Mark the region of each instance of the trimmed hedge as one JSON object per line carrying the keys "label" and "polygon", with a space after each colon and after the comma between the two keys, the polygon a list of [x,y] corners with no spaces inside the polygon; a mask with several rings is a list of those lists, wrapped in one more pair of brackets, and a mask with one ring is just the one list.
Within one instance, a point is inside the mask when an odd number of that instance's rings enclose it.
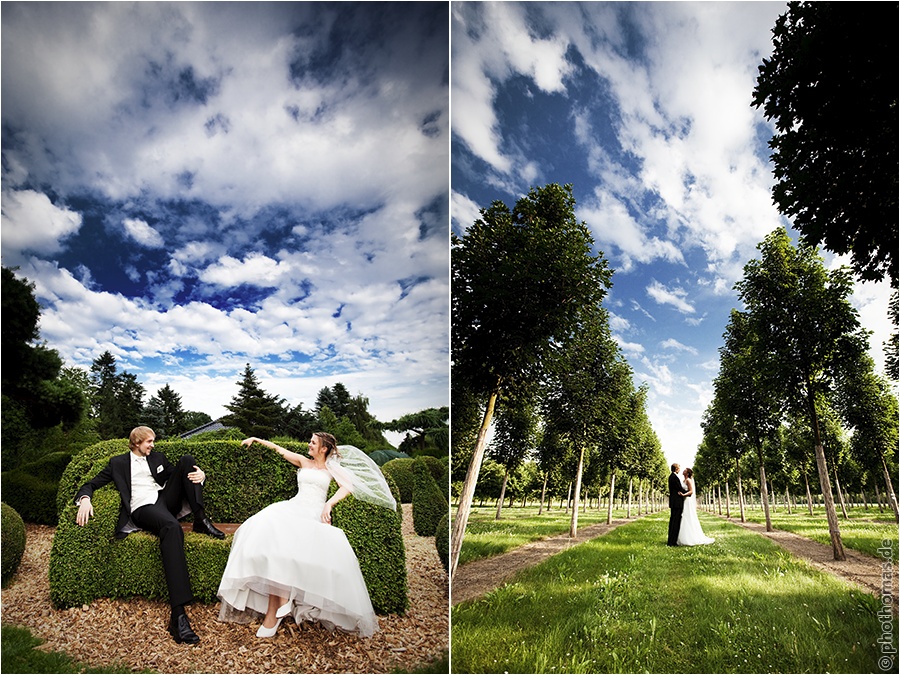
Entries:
{"label": "trimmed hedge", "polygon": [[389,461],[381,467],[385,476],[390,476],[394,481],[399,489],[400,499],[401,503],[412,503],[412,499],[414,484],[414,480],[412,472],[412,466],[415,460],[408,458],[397,458]]}
{"label": "trimmed hedge", "polygon": [[50,525],[57,525],[57,506],[56,502],[59,481],[72,456],[64,451],[49,454],[34,462],[25,464],[11,471],[3,472],[0,481],[4,501],[14,508],[26,522]]}
{"label": "trimmed hedge", "polygon": [[26,534],[24,522],[20,515],[12,507],[5,503],[0,503],[0,548],[2,552],[0,556],[0,586],[5,587],[17,570],[25,550]]}
{"label": "trimmed hedge", "polygon": [[[74,497],[79,487],[101,470],[111,456],[128,451],[127,440],[105,441],[89,447],[73,459],[62,478],[57,499],[61,512],[50,558],[50,588],[53,605],[62,608],[86,604],[99,597],[143,597],[158,599],[168,598],[157,537],[139,531],[120,541],[113,538],[121,498],[112,484],[95,491],[92,499],[95,515],[84,528],[76,525]],[[204,489],[207,515],[215,522],[241,522],[271,503],[292,497],[297,491],[296,469],[273,452],[256,445],[247,448],[234,441],[175,440],[157,442],[156,449],[175,463],[180,456],[190,453],[208,477]],[[355,500],[351,495],[333,508],[333,524],[343,529],[356,552],[376,613],[402,613],[408,606],[405,557],[400,518],[396,512]],[[188,532],[185,537],[185,549],[195,601],[214,602],[234,535],[218,540]],[[281,444],[296,452],[305,452],[306,444]]]}
{"label": "trimmed hedge", "polygon": [[449,571],[450,542],[449,521],[449,512],[444,515],[437,528],[435,535],[435,544],[440,560],[445,571]]}
{"label": "trimmed hedge", "polygon": [[423,457],[419,457],[414,462],[412,469],[414,480],[414,487],[412,504],[413,508],[413,524],[415,533],[420,536],[435,536],[436,531],[442,517],[449,512],[449,504],[442,491],[439,487]]}

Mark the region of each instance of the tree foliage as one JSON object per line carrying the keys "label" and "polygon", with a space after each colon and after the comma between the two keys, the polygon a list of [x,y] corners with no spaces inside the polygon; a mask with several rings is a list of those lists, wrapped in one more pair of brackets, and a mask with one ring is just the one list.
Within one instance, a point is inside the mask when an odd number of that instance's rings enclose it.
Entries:
{"label": "tree foliage", "polygon": [[772,194],[780,211],[790,218],[809,246],[821,245],[838,254],[850,254],[857,273],[865,280],[888,278],[896,289],[898,277],[898,131],[898,88],[896,47],[892,41],[873,38],[877,26],[896,26],[898,18],[898,3],[790,2],[786,13],[777,19],[773,32],[774,53],[761,64],[752,102],[776,125],[776,134],[770,141],[776,181]]}
{"label": "tree foliage", "polygon": [[276,396],[266,393],[261,387],[260,382],[251,366],[247,363],[241,379],[238,383],[239,392],[232,398],[231,403],[225,406],[231,414],[222,418],[222,424],[239,428],[247,436],[253,436],[261,438],[269,438],[274,436],[279,422],[284,413],[283,400]]}

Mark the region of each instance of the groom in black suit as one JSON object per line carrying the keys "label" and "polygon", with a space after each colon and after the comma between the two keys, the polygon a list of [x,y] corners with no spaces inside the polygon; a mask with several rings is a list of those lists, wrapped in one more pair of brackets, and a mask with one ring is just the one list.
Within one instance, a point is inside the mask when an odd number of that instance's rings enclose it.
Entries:
{"label": "groom in black suit", "polygon": [[675,463],[671,465],[671,473],[668,480],[670,515],[667,546],[676,546],[684,507],[684,496],[682,492],[682,486],[679,477],[680,464]]}
{"label": "groom in black suit", "polygon": [[106,467],[95,477],[79,489],[74,501],[80,506],[75,520],[79,526],[85,525],[93,514],[91,497],[96,489],[113,482],[118,490],[121,500],[115,536],[119,540],[136,530],[142,529],[155,533],[160,539],[160,548],[172,612],[168,630],[177,643],[196,644],[200,639],[192,630],[184,609],[193,599],[183,545],[184,537],[178,518],[194,512],[194,531],[220,539],[225,537],[205,515],[202,488],[206,474],[195,465],[193,457],[184,455],[174,467],[163,454],[154,451],[155,433],[147,427],[137,427],[131,433],[129,441],[130,452],[112,457]]}

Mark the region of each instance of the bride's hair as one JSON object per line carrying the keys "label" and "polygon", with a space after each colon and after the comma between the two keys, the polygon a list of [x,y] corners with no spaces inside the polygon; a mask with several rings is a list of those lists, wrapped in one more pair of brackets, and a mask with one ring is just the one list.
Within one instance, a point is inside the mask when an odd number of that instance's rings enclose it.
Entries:
{"label": "bride's hair", "polygon": [[337,449],[337,443],[336,439],[332,434],[325,432],[315,432],[313,435],[319,438],[326,451],[326,459],[330,457],[333,453],[338,454]]}
{"label": "bride's hair", "polygon": [[692,469],[688,467],[689,468],[685,468],[684,473],[684,475],[688,478],[692,478],[693,474],[693,473]]}

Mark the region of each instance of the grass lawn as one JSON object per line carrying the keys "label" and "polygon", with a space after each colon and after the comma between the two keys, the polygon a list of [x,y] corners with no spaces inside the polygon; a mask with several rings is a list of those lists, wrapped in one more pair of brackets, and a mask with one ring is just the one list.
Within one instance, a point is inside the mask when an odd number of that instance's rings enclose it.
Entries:
{"label": "grass lawn", "polygon": [[[664,511],[621,526],[604,536],[572,548],[518,574],[511,583],[479,599],[452,608],[452,672],[531,673],[680,672],[689,673],[774,672],[896,672],[896,660],[887,671],[879,669],[881,625],[878,619],[879,600],[792,557],[767,539],[714,516],[699,514],[706,533],[717,539],[713,545],[689,548],[665,546],[668,512]],[[897,626],[894,618],[891,639],[896,654]]]}
{"label": "grass lawn", "polygon": [[134,672],[121,665],[102,668],[92,668],[74,661],[64,653],[34,649],[44,642],[35,636],[26,628],[16,626],[2,625],[2,673],[113,673]]}
{"label": "grass lawn", "polygon": [[[861,507],[848,508],[848,519],[843,518],[839,504],[837,510],[842,542],[845,548],[850,548],[878,558],[884,558],[882,541],[892,541],[893,561],[898,562],[898,526],[891,512],[880,513],[876,508],[865,509]],[[770,513],[773,528],[791,532],[830,546],[831,542],[826,515],[824,506],[813,508],[813,516],[809,515],[808,509],[805,505],[802,509],[794,509],[792,515],[782,508]],[[765,514],[760,510],[745,511],[745,520],[765,524]],[[732,518],[740,518],[740,511],[732,507],[731,514]]]}
{"label": "grass lawn", "polygon": [[[459,564],[463,565],[472,561],[501,554],[530,542],[551,536],[568,533],[572,512],[565,513],[564,509],[554,508],[538,516],[539,506],[513,507],[503,507],[500,520],[495,520],[496,506],[489,507],[473,507],[470,514],[462,547],[460,553]],[[606,523],[607,517],[606,507],[599,511],[595,508],[579,513],[578,522],[579,529],[592,524]],[[624,518],[627,514],[625,509],[613,509],[613,518]],[[636,516],[637,510],[636,505],[632,510],[632,516]]]}

